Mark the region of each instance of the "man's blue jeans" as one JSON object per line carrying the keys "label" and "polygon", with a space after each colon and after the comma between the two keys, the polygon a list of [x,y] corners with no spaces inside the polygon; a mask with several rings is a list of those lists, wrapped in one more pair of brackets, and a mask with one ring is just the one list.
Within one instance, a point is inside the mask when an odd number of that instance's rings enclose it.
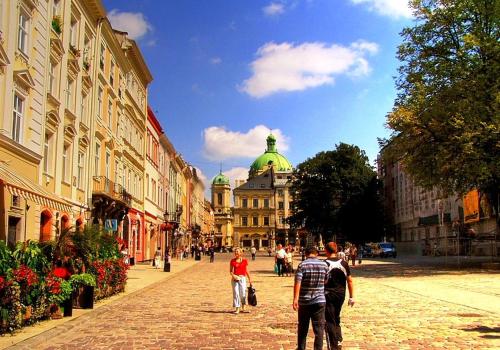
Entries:
{"label": "man's blue jeans", "polygon": [[312,326],[315,337],[314,344],[314,350],[323,350],[323,343],[325,320],[325,303],[315,303],[317,304],[305,305],[299,305],[298,312],[298,350],[306,350],[306,342],[310,320],[312,322]]}

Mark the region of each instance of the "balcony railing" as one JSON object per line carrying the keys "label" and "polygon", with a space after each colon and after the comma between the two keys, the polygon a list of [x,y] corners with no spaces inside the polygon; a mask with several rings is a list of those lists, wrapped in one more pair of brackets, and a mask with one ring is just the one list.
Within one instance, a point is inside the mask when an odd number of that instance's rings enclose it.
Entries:
{"label": "balcony railing", "polygon": [[131,205],[132,197],[123,187],[123,186],[119,184],[112,181],[104,176],[94,176],[93,189],[93,193],[101,193],[106,195],[116,200],[120,200],[129,206]]}

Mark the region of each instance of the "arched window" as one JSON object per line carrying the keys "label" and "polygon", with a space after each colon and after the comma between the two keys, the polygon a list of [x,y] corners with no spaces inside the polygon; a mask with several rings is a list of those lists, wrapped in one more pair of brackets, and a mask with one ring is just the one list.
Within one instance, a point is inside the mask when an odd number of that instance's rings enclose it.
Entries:
{"label": "arched window", "polygon": [[52,214],[49,210],[45,210],[41,213],[40,220],[40,236],[39,238],[40,242],[47,241],[51,239],[52,218]]}
{"label": "arched window", "polygon": [[222,193],[217,193],[217,203],[218,205],[222,205],[223,203]]}

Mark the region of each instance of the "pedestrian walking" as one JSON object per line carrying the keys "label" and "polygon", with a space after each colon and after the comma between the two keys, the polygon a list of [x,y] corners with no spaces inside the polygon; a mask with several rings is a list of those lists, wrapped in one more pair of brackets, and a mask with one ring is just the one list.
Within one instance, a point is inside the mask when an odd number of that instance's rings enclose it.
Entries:
{"label": "pedestrian walking", "polygon": [[355,244],[351,245],[349,253],[349,256],[352,261],[352,266],[355,266],[356,262],[357,254],[357,248]]}
{"label": "pedestrian walking", "polygon": [[290,248],[286,248],[285,267],[287,276],[290,276],[291,273],[293,273],[293,254],[291,249]]}
{"label": "pedestrian walking", "polygon": [[270,256],[271,258],[272,251],[273,250],[269,247],[267,250],[269,258]]}
{"label": "pedestrian walking", "polygon": [[215,249],[213,245],[212,245],[208,248],[210,259],[210,263],[213,263],[215,258]]}
{"label": "pedestrian walking", "polygon": [[162,254],[161,249],[162,248],[158,247],[155,253],[154,259],[155,265],[155,269],[159,269],[160,268],[161,260],[161,256]]}
{"label": "pedestrian walking", "polygon": [[325,285],[326,309],[325,316],[327,340],[329,349],[335,350],[343,348],[341,344],[343,340],[340,323],[340,314],[342,306],[344,302],[345,296],[346,282],[349,293],[349,297],[348,306],[354,306],[353,291],[353,283],[348,262],[337,255],[337,245],[333,242],[329,242],[325,247],[327,258],[325,261],[328,266],[328,270],[327,281]]}
{"label": "pedestrian walking", "polygon": [[298,350],[306,350],[306,340],[310,321],[312,322],[312,326],[315,337],[314,344],[314,350],[321,350],[323,347],[323,342],[325,319],[325,305],[326,301],[324,291],[324,285],[328,269],[325,262],[317,258],[318,254],[318,250],[312,246],[305,249],[306,259],[298,265],[295,276],[293,304],[293,309],[298,311],[298,329],[297,334]]}
{"label": "pedestrian walking", "polygon": [[359,245],[358,254],[358,264],[361,265],[362,263],[364,250],[362,246],[363,245]]}
{"label": "pedestrian walking", "polygon": [[278,244],[276,251],[275,258],[275,262],[277,266],[278,274],[278,276],[284,276],[284,272],[285,262],[286,253],[281,244]]}
{"label": "pedestrian walking", "polygon": [[252,246],[251,248],[251,252],[252,260],[255,260],[256,256],[256,254],[257,250],[256,250],[255,246]]}
{"label": "pedestrian walking", "polygon": [[234,258],[230,262],[230,268],[231,280],[233,296],[233,300],[234,314],[240,313],[240,311],[244,313],[249,311],[245,309],[246,302],[247,282],[250,286],[252,285],[250,276],[248,270],[248,261],[243,258],[243,254],[242,249],[238,247],[234,251]]}

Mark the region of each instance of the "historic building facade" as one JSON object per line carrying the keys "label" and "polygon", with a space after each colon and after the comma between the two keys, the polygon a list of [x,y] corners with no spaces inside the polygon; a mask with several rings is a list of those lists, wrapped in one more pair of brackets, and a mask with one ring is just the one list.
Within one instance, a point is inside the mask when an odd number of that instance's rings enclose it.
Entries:
{"label": "historic building facade", "polygon": [[203,184],[193,168],[186,163],[171,144],[151,109],[148,114],[148,87],[152,76],[136,43],[126,33],[112,29],[101,0],[13,0],[0,2],[0,125],[0,238],[12,245],[18,241],[54,239],[65,228],[78,228],[90,222],[122,238],[128,246],[132,261],[150,260],[158,245],[166,248],[166,222],[179,222],[172,236],[184,242],[204,221]]}
{"label": "historic building facade", "polygon": [[291,179],[293,168],[288,159],[278,152],[276,146],[276,139],[272,134],[267,137],[267,150],[253,162],[249,170],[249,177],[245,180],[237,180],[233,191],[234,201],[234,208],[230,207],[230,197],[231,189],[228,178],[221,173],[212,180],[212,204],[214,209],[216,236],[220,238],[223,245],[240,246],[246,248],[254,246],[258,249],[274,248],[277,243],[294,243],[295,239],[286,220],[290,214],[290,204],[291,198],[290,193]]}

